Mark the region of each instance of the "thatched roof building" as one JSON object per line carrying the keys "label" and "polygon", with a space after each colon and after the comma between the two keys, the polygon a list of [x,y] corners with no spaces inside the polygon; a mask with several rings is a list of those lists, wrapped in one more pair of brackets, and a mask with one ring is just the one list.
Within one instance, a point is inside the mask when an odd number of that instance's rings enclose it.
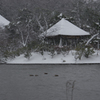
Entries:
{"label": "thatched roof building", "polygon": [[55,38],[60,41],[59,44],[59,45],[63,45],[62,41],[65,39],[67,42],[68,44],[68,41],[67,40],[75,38],[74,39],[85,37],[91,35],[89,33],[81,29],[70,22],[66,20],[63,18],[62,19],[50,28],[46,31],[43,33],[42,32],[42,36],[44,36],[49,39],[54,39],[55,41]]}

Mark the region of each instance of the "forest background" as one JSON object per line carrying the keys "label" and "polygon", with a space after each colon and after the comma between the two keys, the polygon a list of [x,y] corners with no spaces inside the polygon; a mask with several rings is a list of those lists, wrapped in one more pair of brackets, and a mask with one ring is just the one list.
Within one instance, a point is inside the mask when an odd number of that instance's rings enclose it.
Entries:
{"label": "forest background", "polygon": [[52,53],[54,50],[46,45],[42,44],[43,39],[39,39],[39,37],[38,36],[61,19],[62,17],[65,18],[74,24],[88,32],[92,35],[99,33],[100,29],[100,2],[99,0],[93,1],[95,0],[0,0],[0,15],[4,16],[7,19],[11,22],[5,29],[0,28],[0,35],[1,33],[0,40],[0,55],[1,61],[5,61],[6,60],[10,57],[10,58],[14,58],[22,54],[25,54],[25,57],[30,57],[32,51],[40,51],[42,55],[43,53],[44,47],[47,51],[48,47]]}

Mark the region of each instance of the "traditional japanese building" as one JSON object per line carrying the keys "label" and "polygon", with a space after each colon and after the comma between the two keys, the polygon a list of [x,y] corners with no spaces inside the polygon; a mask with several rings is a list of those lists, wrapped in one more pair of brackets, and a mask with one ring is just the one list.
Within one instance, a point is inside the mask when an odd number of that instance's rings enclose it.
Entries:
{"label": "traditional japanese building", "polygon": [[75,45],[81,41],[83,39],[85,39],[89,36],[91,35],[87,32],[81,29],[70,22],[66,20],[63,18],[59,21],[59,22],[54,25],[53,26],[43,33],[42,34],[41,36],[45,36],[49,43],[54,43],[52,44],[60,46],[67,45]]}

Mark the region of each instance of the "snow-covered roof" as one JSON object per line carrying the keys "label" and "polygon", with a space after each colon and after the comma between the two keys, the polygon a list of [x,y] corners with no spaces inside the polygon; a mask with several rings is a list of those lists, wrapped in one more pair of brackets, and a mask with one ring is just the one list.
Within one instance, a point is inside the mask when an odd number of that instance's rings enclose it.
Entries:
{"label": "snow-covered roof", "polygon": [[8,25],[10,22],[2,16],[0,14],[0,27],[2,27]]}
{"label": "snow-covered roof", "polygon": [[[53,26],[46,31],[48,32],[44,32],[44,34],[46,37],[55,36],[61,35],[74,36],[80,36],[91,35],[89,33],[81,29],[68,21],[63,18],[61,20]],[[42,33],[42,35],[43,35],[43,34]]]}

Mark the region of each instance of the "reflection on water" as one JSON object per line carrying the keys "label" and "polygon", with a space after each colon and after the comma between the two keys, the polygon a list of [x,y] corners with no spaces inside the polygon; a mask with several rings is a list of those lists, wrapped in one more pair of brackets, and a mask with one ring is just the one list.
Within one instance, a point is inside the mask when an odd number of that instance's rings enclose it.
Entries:
{"label": "reflection on water", "polygon": [[0,65],[0,100],[100,100],[100,65]]}

